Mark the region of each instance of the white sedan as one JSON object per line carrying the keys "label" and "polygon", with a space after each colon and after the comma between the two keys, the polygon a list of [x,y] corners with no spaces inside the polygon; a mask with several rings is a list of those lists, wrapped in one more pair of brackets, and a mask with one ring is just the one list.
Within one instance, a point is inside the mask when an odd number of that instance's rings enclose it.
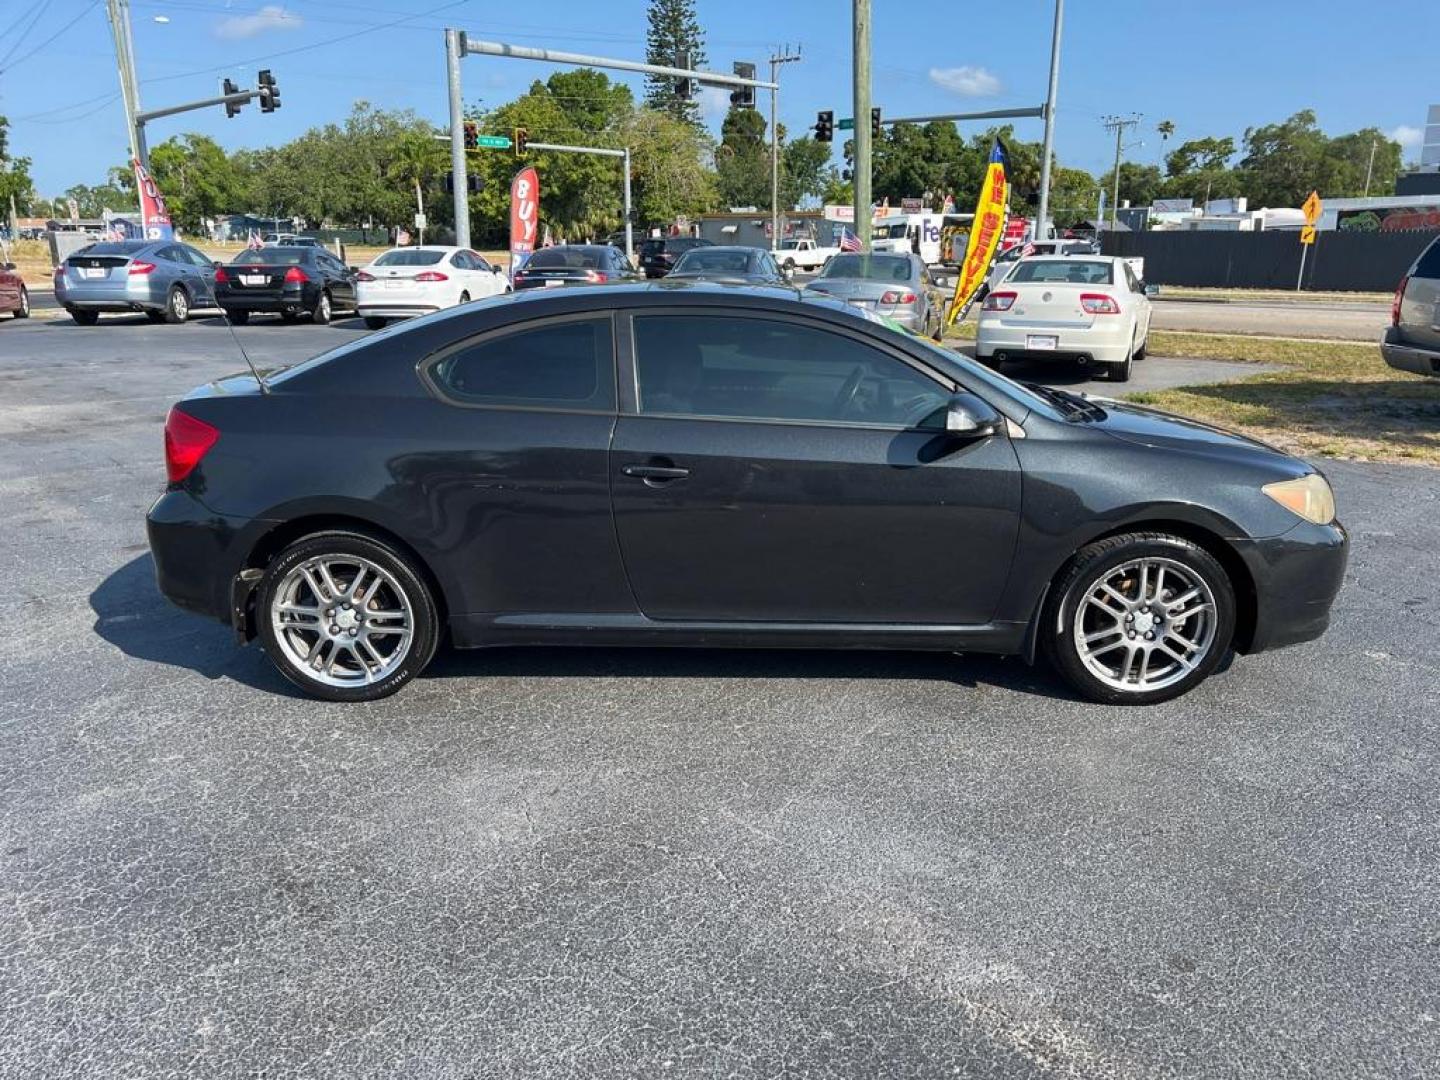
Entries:
{"label": "white sedan", "polygon": [[373,329],[381,328],[391,319],[419,315],[510,291],[510,284],[502,268],[490,264],[476,252],[465,248],[434,246],[391,248],[360,270],[356,276],[357,307],[367,326]]}
{"label": "white sedan", "polygon": [[1144,284],[1124,258],[1105,256],[1039,256],[1022,259],[986,297],[979,315],[976,342],[976,358],[997,368],[1007,360],[1069,359],[1100,366],[1113,381],[1129,381],[1133,360],[1144,359],[1152,310]]}

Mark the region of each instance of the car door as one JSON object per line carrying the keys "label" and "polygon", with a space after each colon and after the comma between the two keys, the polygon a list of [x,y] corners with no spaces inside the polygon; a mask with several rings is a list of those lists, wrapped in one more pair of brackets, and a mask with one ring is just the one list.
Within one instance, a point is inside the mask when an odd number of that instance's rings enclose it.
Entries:
{"label": "car door", "polygon": [[354,310],[356,306],[356,289],[353,273],[333,255],[323,249],[316,249],[313,257],[320,268],[331,291],[332,301],[336,307]]}
{"label": "car door", "polygon": [[177,245],[181,255],[194,269],[194,275],[188,279],[192,284],[192,295],[208,304],[214,304],[214,262],[202,252],[190,245]]}
{"label": "car door", "polygon": [[201,280],[198,269],[184,251],[181,244],[161,244],[149,257],[157,263],[157,271],[161,276],[158,280],[168,287],[177,283],[183,286],[191,298],[191,307],[197,307],[209,294],[208,283]]}
{"label": "car door", "polygon": [[[616,402],[612,318],[607,312],[560,316],[500,327],[446,347],[421,365],[421,378],[439,401],[417,418],[431,447],[420,460],[396,465],[397,478],[420,514],[441,534],[447,561],[462,568],[466,606],[451,614],[493,620],[524,613],[635,612],[622,567],[611,515],[608,468]],[[406,482],[407,469],[414,467],[415,482]]]}
{"label": "car door", "polygon": [[737,308],[667,309],[663,312],[635,311],[626,324],[633,362],[621,364],[622,409],[613,441],[611,472],[615,522],[632,589],[643,613],[654,619],[869,623],[981,624],[991,619],[1007,577],[1020,519],[1020,471],[1008,437],[960,439],[942,431],[944,410],[955,387],[912,359],[855,328]]}
{"label": "car door", "polygon": [[1124,280],[1131,294],[1131,301],[1136,312],[1137,330],[1135,336],[1137,343],[1143,343],[1148,337],[1152,308],[1145,291],[1144,284],[1135,274],[1129,263],[1123,261],[1119,264],[1123,267]]}

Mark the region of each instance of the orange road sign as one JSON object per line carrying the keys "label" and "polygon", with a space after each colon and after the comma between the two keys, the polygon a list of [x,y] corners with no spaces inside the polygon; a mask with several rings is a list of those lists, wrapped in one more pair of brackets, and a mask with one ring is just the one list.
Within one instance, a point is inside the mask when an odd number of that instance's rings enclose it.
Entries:
{"label": "orange road sign", "polygon": [[1302,209],[1307,226],[1314,226],[1322,212],[1322,202],[1316,191],[1312,191],[1303,204]]}
{"label": "orange road sign", "polygon": [[1306,225],[1300,231],[1300,242],[1303,244],[1314,244],[1316,236],[1316,230],[1314,226]]}

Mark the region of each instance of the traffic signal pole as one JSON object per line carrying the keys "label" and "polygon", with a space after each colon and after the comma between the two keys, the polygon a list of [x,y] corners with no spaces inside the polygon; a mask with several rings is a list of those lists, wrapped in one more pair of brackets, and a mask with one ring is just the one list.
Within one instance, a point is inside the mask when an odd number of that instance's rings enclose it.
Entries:
{"label": "traffic signal pole", "polygon": [[633,242],[631,216],[630,152],[628,148],[618,150],[606,148],[588,147],[528,141],[527,150],[589,154],[623,159],[623,210],[625,223],[626,249],[626,257],[633,260]]}
{"label": "traffic signal pole", "polygon": [[871,109],[871,0],[853,0],[853,109],[854,125],[852,134],[854,147],[853,198],[854,227],[863,250],[868,250],[871,242],[872,224],[871,188],[872,154],[871,130],[867,122]]}
{"label": "traffic signal pole", "polygon": [[471,231],[468,199],[469,191],[463,127],[464,121],[460,79],[460,60],[464,54],[463,32],[446,28],[444,32],[447,73],[450,132],[451,166],[454,185],[454,221],[457,245],[463,248],[471,247]]}

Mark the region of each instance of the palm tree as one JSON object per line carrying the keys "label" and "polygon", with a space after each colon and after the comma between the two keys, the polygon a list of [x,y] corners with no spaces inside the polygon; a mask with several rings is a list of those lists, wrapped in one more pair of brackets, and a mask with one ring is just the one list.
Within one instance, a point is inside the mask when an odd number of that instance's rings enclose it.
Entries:
{"label": "palm tree", "polygon": [[[390,178],[414,186],[417,215],[424,215],[423,190],[424,184],[433,178],[441,167],[442,155],[441,144],[425,130],[410,132],[398,143],[387,171]],[[423,244],[424,226],[418,229],[418,241]]]}

